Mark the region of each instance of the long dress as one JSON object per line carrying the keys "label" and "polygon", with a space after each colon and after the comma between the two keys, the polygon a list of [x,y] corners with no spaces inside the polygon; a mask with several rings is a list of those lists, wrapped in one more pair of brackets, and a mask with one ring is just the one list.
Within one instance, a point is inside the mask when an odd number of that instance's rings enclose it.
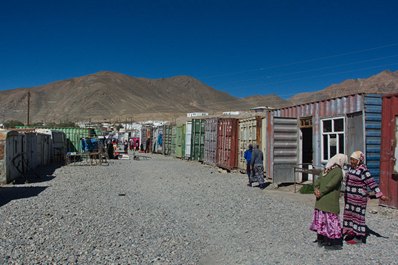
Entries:
{"label": "long dress", "polygon": [[372,190],[376,193],[376,197],[382,196],[382,194],[377,183],[375,181],[368,170],[365,164],[362,164],[356,168],[350,168],[346,175],[345,204],[343,218],[343,234],[352,234],[358,236],[366,236],[366,230],[365,217],[366,209],[368,198],[368,188]]}

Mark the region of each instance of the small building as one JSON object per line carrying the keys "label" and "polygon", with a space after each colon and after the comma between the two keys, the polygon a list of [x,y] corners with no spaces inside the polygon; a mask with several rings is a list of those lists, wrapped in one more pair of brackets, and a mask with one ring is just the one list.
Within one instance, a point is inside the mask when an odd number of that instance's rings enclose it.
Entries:
{"label": "small building", "polygon": [[277,183],[290,182],[296,182],[294,167],[298,165],[310,165],[321,168],[335,153],[344,153],[349,155],[356,150],[360,150],[364,152],[367,165],[372,175],[378,183],[380,174],[379,166],[380,158],[381,110],[382,96],[377,94],[365,94],[361,93],[282,108],[270,111],[267,114],[265,130],[267,142],[265,167],[267,176]]}

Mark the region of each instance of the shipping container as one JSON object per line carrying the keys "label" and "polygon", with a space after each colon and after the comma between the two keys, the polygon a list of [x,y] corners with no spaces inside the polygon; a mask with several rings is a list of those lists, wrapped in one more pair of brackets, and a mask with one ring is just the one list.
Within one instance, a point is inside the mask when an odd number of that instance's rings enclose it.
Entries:
{"label": "shipping container", "polygon": [[217,147],[216,156],[217,166],[228,170],[232,170],[238,168],[238,127],[239,129],[238,123],[239,123],[238,119],[230,118],[221,118],[218,120],[217,141]]}
{"label": "shipping container", "polygon": [[217,155],[216,157],[217,149],[217,140],[218,122],[219,118],[210,118],[205,120],[205,130],[204,147],[204,151],[203,162],[210,165],[216,165],[217,161]]}
{"label": "shipping container", "polygon": [[38,133],[31,130],[29,131],[14,131],[0,130],[0,183],[8,183],[28,173],[38,167],[48,165],[52,159],[51,154],[51,144],[50,146],[51,139],[50,135]]}
{"label": "shipping container", "polygon": [[171,128],[171,144],[170,155],[174,157],[176,156],[176,137],[177,127],[176,125],[172,125]]}
{"label": "shipping container", "polygon": [[192,120],[188,121],[187,120],[185,127],[185,151],[184,158],[186,159],[190,159],[191,157],[191,153],[192,129]]}
{"label": "shipping container", "polygon": [[205,136],[205,120],[203,119],[193,119],[192,122],[191,146],[191,154],[190,158],[193,160],[198,161],[203,161],[204,152]]}
{"label": "shipping container", "polygon": [[171,155],[172,141],[172,125],[163,125],[163,155]]}
{"label": "shipping container", "polygon": [[141,143],[140,150],[148,153],[151,152],[152,148],[152,127],[154,126],[148,125],[143,125],[141,129]]}
{"label": "shipping container", "polygon": [[383,194],[390,198],[388,201],[380,201],[380,204],[386,206],[394,208],[398,208],[398,94],[393,95],[387,95],[382,97],[382,118],[381,141],[381,150],[380,173],[380,187]]}
{"label": "shipping container", "polygon": [[[379,178],[379,170],[377,165],[380,158],[381,99],[381,95],[373,94],[356,94],[293,106],[283,108],[271,111],[270,117],[267,121],[267,142],[266,151],[267,155],[266,168],[267,176],[278,182],[296,182],[297,178],[294,174],[294,169],[289,167],[295,163],[299,165],[305,164],[321,169],[335,153],[344,153],[350,155],[353,151],[360,150],[365,153],[365,159],[371,173],[378,182]],[[301,177],[298,181],[305,181],[307,177]],[[284,152],[282,148],[288,148],[289,152]],[[284,143],[283,137],[287,137],[289,139]],[[296,137],[296,143],[291,142]],[[297,156],[292,155],[297,152]],[[296,126],[296,130],[292,127]],[[275,139],[283,139],[281,141]]]}
{"label": "shipping container", "polygon": [[239,120],[239,144],[238,142],[239,147],[238,166],[241,171],[246,171],[246,162],[244,158],[244,153],[248,148],[249,144],[255,145],[258,144],[260,149],[263,150],[262,143],[261,145],[262,139],[262,116],[254,116],[249,118],[243,118]]}
{"label": "shipping container", "polygon": [[178,125],[176,128],[176,140],[175,157],[178,158],[184,158],[185,156],[185,136],[186,124],[182,124],[184,125]]}

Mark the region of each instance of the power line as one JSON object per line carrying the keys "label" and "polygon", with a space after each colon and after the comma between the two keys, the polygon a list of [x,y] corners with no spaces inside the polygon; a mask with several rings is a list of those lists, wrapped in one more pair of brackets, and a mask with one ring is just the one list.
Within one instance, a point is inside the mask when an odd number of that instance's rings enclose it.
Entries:
{"label": "power line", "polygon": [[284,64],[271,66],[267,67],[263,67],[234,72],[225,73],[223,74],[205,76],[199,77],[202,79],[209,79],[217,77],[221,77],[235,75],[239,74],[252,72],[261,71],[289,66],[307,63],[328,59],[345,56],[349,55],[362,53],[366,52],[385,48],[398,46],[398,43],[390,43],[392,44],[388,44],[371,48],[354,51],[339,54],[326,56],[315,58],[300,61],[296,62],[292,62]]}

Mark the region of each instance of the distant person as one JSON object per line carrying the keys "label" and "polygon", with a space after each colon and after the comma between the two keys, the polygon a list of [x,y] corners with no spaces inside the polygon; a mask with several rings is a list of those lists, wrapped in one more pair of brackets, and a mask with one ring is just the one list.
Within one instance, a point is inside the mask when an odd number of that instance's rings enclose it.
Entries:
{"label": "distant person", "polygon": [[259,184],[258,188],[263,189],[265,188],[264,174],[263,157],[263,152],[259,149],[259,145],[257,143],[256,145],[252,152],[251,162],[250,162],[252,173],[252,182],[257,181]]}
{"label": "distant person", "polygon": [[126,153],[127,155],[128,151],[128,142],[126,139],[124,142],[124,153]]}
{"label": "distant person", "polygon": [[350,167],[346,175],[344,200],[345,198],[345,204],[343,216],[343,232],[345,241],[350,244],[366,243],[366,229],[365,216],[368,199],[368,190],[374,191],[377,198],[384,201],[388,200],[388,197],[384,196],[378,185],[373,178],[364,162],[364,154],[360,151],[354,151],[350,157]]}
{"label": "distant person", "polygon": [[150,152],[150,140],[151,139],[147,138],[146,143],[146,147],[145,152],[148,153]]}
{"label": "distant person", "polygon": [[251,177],[252,173],[250,162],[251,163],[252,152],[253,150],[253,145],[249,143],[247,151],[246,149],[244,153],[244,158],[246,161],[246,171],[248,178],[248,183],[247,185],[251,187],[252,185],[252,181]]}
{"label": "distant person", "polygon": [[319,247],[325,246],[326,249],[337,250],[342,248],[342,236],[340,220],[339,218],[340,208],[339,200],[340,196],[341,182],[343,179],[343,172],[342,168],[347,161],[347,156],[343,154],[337,154],[329,159],[323,172],[314,184],[314,194],[316,198],[315,207],[313,214],[313,220],[310,226],[310,230],[317,233],[317,239],[313,242],[317,242]]}
{"label": "distant person", "polygon": [[80,137],[81,142],[81,146],[82,152],[85,152],[86,150],[87,145],[86,144],[86,140],[83,136],[81,139]]}
{"label": "distant person", "polygon": [[114,148],[113,144],[111,140],[108,140],[107,145],[107,152],[109,159],[114,159]]}
{"label": "distant person", "polygon": [[139,141],[140,140],[136,140],[136,144],[135,147],[136,151],[139,151],[140,146]]}

